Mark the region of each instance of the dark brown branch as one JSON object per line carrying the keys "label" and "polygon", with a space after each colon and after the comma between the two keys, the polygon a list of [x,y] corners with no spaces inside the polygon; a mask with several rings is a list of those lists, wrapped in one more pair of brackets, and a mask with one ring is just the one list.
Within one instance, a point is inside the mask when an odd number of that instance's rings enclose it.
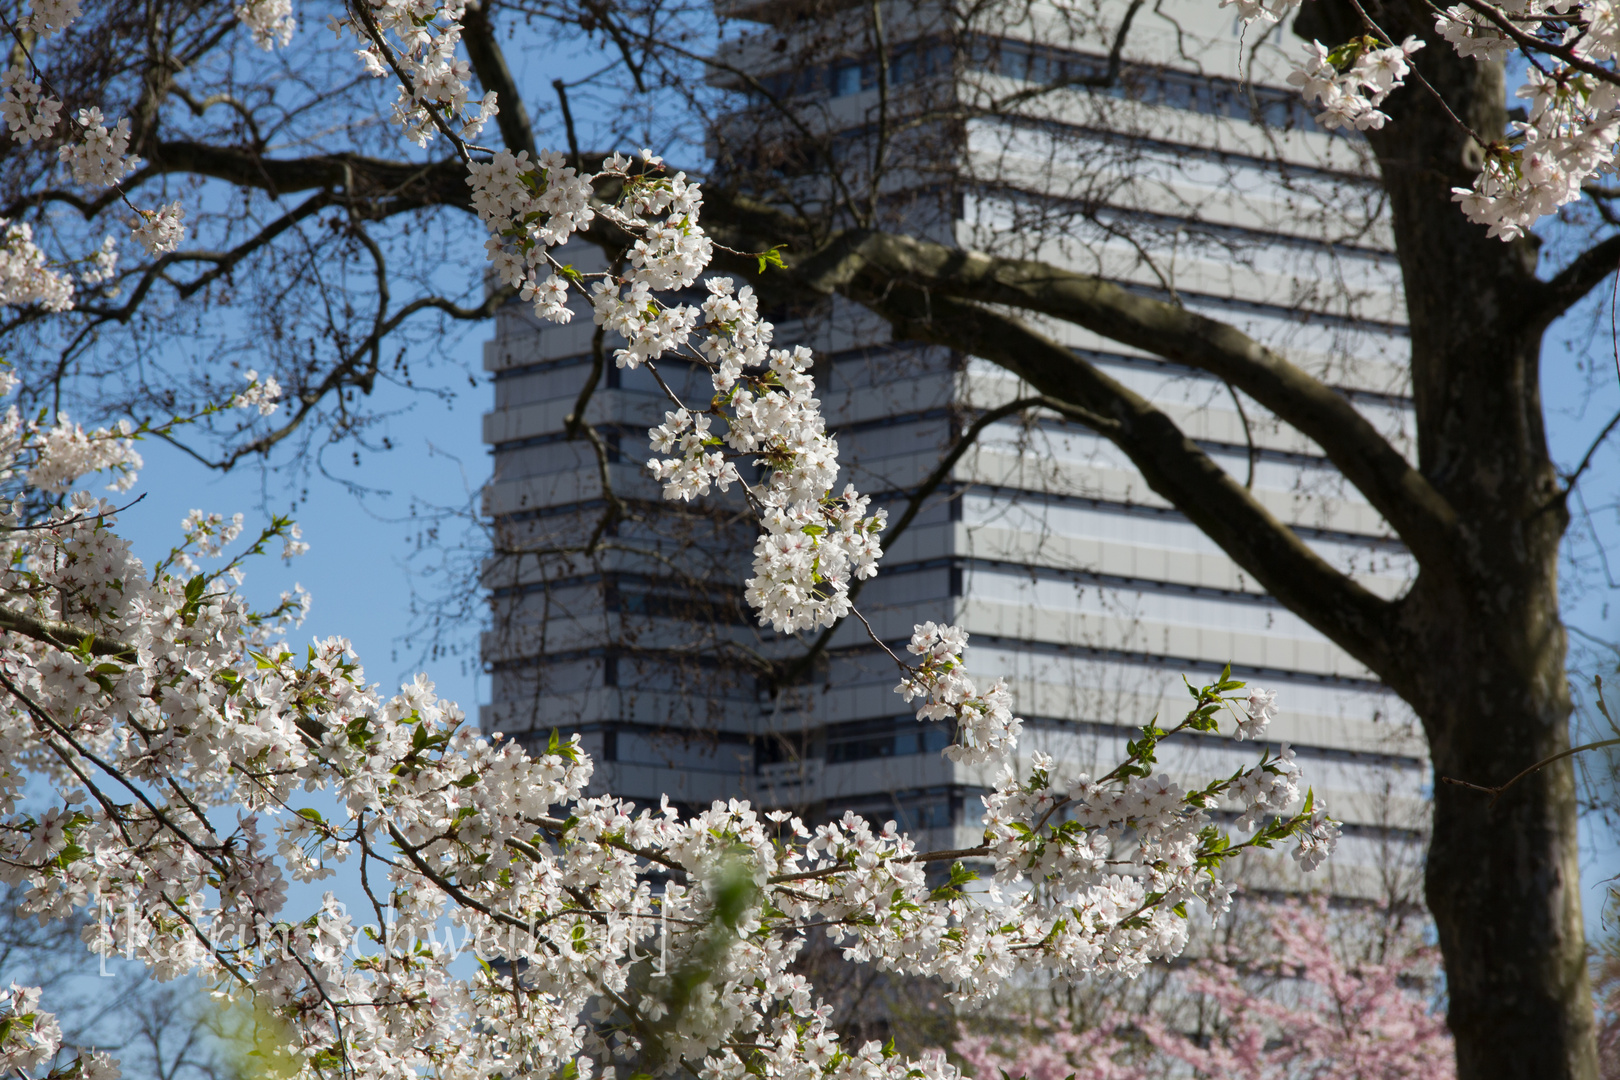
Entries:
{"label": "dark brown branch", "polygon": [[471,205],[466,166],[454,158],[420,164],[380,159],[353,153],[315,155],[302,158],[266,158],[247,148],[217,146],[190,141],[156,143],[149,151],[150,175],[186,173],[205,176],[274,195],[319,188],[339,189],[361,217],[378,218],[423,207],[446,206],[469,211]]}
{"label": "dark brown branch", "polygon": [[291,227],[332,204],[333,198],[329,192],[319,192],[283,215],[252,237],[226,252],[183,251],[164,255],[147,267],[125,303],[116,308],[104,308],[82,304],[80,310],[100,320],[127,322],[134,314],[152,287],[160,280],[168,281],[165,270],[180,263],[204,261],[212,263],[212,267],[196,278],[185,282],[170,282],[181,299],[187,299],[231,270],[249,255],[270,243]]}
{"label": "dark brown branch", "polygon": [[[836,291],[865,304],[863,297],[879,298],[901,281],[930,295],[1012,306],[1060,318],[1114,340],[1208,372],[1236,386],[1313,441],[1395,529],[1423,564],[1437,569],[1450,564],[1455,510],[1346,397],[1233,327],[1152,297],[1139,295],[1107,280],[1034,261],[1000,258],[892,234],[851,231],[791,268],[799,283],[823,295]],[[1048,391],[1049,395],[1081,406],[1085,401]]]}
{"label": "dark brown branch", "polygon": [[890,135],[890,67],[882,17],[882,0],[870,0],[871,21],[877,62],[877,88],[879,97],[876,130],[867,196],[867,221],[873,223],[878,220],[879,195],[882,184]]}
{"label": "dark brown branch", "polygon": [[1003,313],[892,282],[882,294],[859,294],[855,298],[891,322],[898,337],[952,346],[1001,365],[1050,398],[1073,404],[1108,421],[1097,430],[1126,453],[1152,489],[1183,513],[1272,595],[1373,670],[1387,670],[1398,646],[1395,607],[1327,563],[1148,401],[1061,345]]}
{"label": "dark brown branch", "polygon": [[1247,449],[1247,476],[1244,487],[1252,491],[1259,451],[1254,441],[1252,430],[1237,389],[1228,380],[1225,383],[1243,426]]}
{"label": "dark brown branch", "polygon": [[[74,192],[60,189],[46,189],[21,196],[0,210],[0,217],[13,220],[29,209],[57,202],[64,203],[76,209],[85,220],[91,219],[112,204],[120,200],[123,192],[117,188],[109,188],[93,199],[86,199]],[[152,170],[148,167],[144,167],[125,181],[123,187],[134,190]]]}
{"label": "dark brown branch", "polygon": [[1620,424],[1620,412],[1617,412],[1608,422],[1586,451],[1577,467],[1563,478],[1566,493],[1573,488],[1590,465],[1595,455],[1602,445]]}
{"label": "dark brown branch", "polygon": [[1505,791],[1512,787],[1525,777],[1548,765],[1577,754],[1606,747],[1620,745],[1620,738],[1610,738],[1572,747],[1547,757],[1524,769],[1502,785],[1488,786],[1474,783],[1447,776],[1441,778],[1445,783],[1478,791],[1491,795],[1493,804]]}
{"label": "dark brown branch", "polygon": [[627,69],[631,73],[637,93],[646,93],[647,89],[644,80],[644,63],[639,65],[635,62],[630,34],[616,21],[612,18],[612,10],[606,0],[583,0],[583,5],[595,18],[597,23],[615,44]]}
{"label": "dark brown branch", "polygon": [[444,297],[434,296],[418,298],[404,305],[390,317],[379,322],[373,331],[330,371],[318,386],[302,394],[298,408],[286,423],[261,438],[237,448],[221,459],[207,459],[167,435],[163,437],[208,467],[226,472],[244,457],[268,452],[295,432],[306,418],[325,397],[349,385],[360,385],[354,374],[362,366],[362,358],[411,315],[424,310],[437,310],[460,320],[480,320],[489,318],[516,293],[508,285],[489,292],[481,304],[471,307],[463,307]]}
{"label": "dark brown branch", "polygon": [[583,172],[583,159],[578,141],[576,127],[568,97],[566,84],[560,79],[555,79],[552,84],[557,96],[565,127],[565,132],[570,152],[571,163],[577,173]]}
{"label": "dark brown branch", "polygon": [[1017,105],[1062,89],[1079,88],[1106,89],[1118,84],[1123,64],[1122,53],[1133,22],[1146,0],[1131,0],[1118,28],[1109,52],[1105,72],[1100,75],[1087,75],[1077,74],[1015,92],[992,102],[987,112],[993,114],[1003,112]]}
{"label": "dark brown branch", "polygon": [[1536,320],[1544,325],[1551,322],[1583,298],[1595,287],[1620,267],[1620,233],[1608,237],[1583,252],[1540,287],[1528,306],[1535,314]]}
{"label": "dark brown branch", "polygon": [[529,115],[498,41],[489,13],[487,1],[467,8],[462,21],[463,35],[462,40],[474,71],[482,87],[497,94],[497,124],[507,149],[514,155],[526,150],[532,160],[537,157],[537,149]]}

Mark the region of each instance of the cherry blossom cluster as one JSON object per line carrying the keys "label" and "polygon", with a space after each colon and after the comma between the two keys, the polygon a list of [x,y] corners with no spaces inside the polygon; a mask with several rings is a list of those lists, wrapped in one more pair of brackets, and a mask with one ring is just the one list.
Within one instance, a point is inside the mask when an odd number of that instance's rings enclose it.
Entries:
{"label": "cherry blossom cluster", "polygon": [[1484,167],[1471,189],[1454,188],[1454,197],[1470,220],[1489,226],[1490,235],[1511,239],[1521,236],[1530,224],[1561,206],[1582,198],[1582,185],[1598,172],[1614,170],[1616,140],[1620,138],[1620,86],[1568,71],[1551,77],[1532,66],[1517,94],[1531,101],[1527,121],[1512,123],[1508,141],[1487,148]]}
{"label": "cherry blossom cluster", "polygon": [[[61,413],[48,428],[40,419],[25,420],[13,404],[0,420],[0,447],[14,454],[22,446],[33,444],[39,449],[34,464],[26,471],[29,485],[43,492],[62,495],[80,477],[93,472],[104,471],[113,474],[108,490],[127,491],[134,483],[142,460],[129,436],[134,429],[128,420],[121,420],[110,429],[100,428],[88,431]],[[0,376],[9,382],[11,375]]]}
{"label": "cherry blossom cluster", "polygon": [[[79,273],[80,282],[93,286],[111,282],[114,277],[119,256],[116,240],[111,236],[105,236],[100,248],[86,260],[86,268]],[[109,292],[115,296],[117,291],[115,286]]]}
{"label": "cherry blossom cluster", "polygon": [[[63,1034],[56,1016],[39,1008],[41,990],[37,987],[23,987],[13,983],[0,994],[0,1066],[8,1075],[25,1076],[36,1073],[56,1060],[63,1047]],[[89,1050],[77,1054],[67,1063],[50,1070],[49,1076],[77,1080],[118,1080],[120,1069],[112,1057],[105,1052]]]}
{"label": "cherry blossom cluster", "polygon": [[909,670],[896,689],[906,702],[923,699],[917,713],[919,721],[952,721],[958,738],[944,753],[952,759],[969,765],[1003,758],[1016,744],[1023,722],[1011,712],[1011,696],[1004,681],[999,679],[981,696],[966,673],[962,656],[969,636],[957,626],[941,626],[931,621],[917,626],[907,650],[922,659],[917,667]]}
{"label": "cherry blossom cluster", "polygon": [[1237,741],[1257,740],[1262,737],[1276,714],[1276,691],[1270,691],[1258,686],[1252,686],[1243,705],[1243,713],[1238,719],[1237,727],[1234,737]]}
{"label": "cherry blossom cluster", "polygon": [[291,0],[247,0],[235,7],[234,13],[238,19],[251,33],[256,43],[263,49],[270,50],[278,46],[284,47],[289,44],[296,29],[296,23]]}
{"label": "cherry blossom cluster", "polygon": [[[1127,747],[1129,759],[1095,781],[1087,774],[1060,779],[1050,756],[1035,753],[1030,777],[1021,784],[1007,767],[985,800],[986,841],[999,884],[1035,881],[1061,895],[1079,896],[1087,909],[1134,915],[1113,919],[1107,940],[1091,942],[1105,955],[1174,957],[1185,943],[1186,921],[1168,916],[1195,898],[1217,919],[1228,908],[1232,888],[1210,870],[1245,848],[1268,848],[1290,837],[1296,842],[1292,855],[1303,871],[1313,871],[1335,846],[1339,828],[1309,792],[1300,810],[1299,769],[1286,742],[1276,757],[1264,752],[1257,764],[1190,792],[1168,775],[1152,773],[1157,745],[1183,732],[1216,732],[1221,712],[1242,715],[1234,692],[1244,686],[1226,671],[1216,683],[1191,690],[1195,704],[1181,723],[1166,730],[1149,723]],[[1236,841],[1211,823],[1210,809],[1236,805],[1244,808],[1233,827],[1248,838]],[[1088,948],[1076,954],[1083,964],[1071,973],[1085,973],[1094,959]]]}
{"label": "cherry blossom cluster", "polygon": [[21,65],[13,65],[0,76],[0,88],[4,88],[0,101],[0,120],[17,141],[27,143],[45,138],[55,130],[61,115],[62,103],[53,97],[48,96],[40,85],[29,78],[26,69]]}
{"label": "cherry blossom cluster", "polygon": [[1410,70],[1409,57],[1425,44],[1415,37],[1409,37],[1401,45],[1382,48],[1374,38],[1360,38],[1330,51],[1318,41],[1306,45],[1307,58],[1305,64],[1290,74],[1288,82],[1298,88],[1305,100],[1319,102],[1324,108],[1315,119],[1326,128],[1352,127],[1358,130],[1378,130],[1389,120],[1388,116],[1377,108],[1394,88],[1401,86]]}
{"label": "cherry blossom cluster", "polygon": [[110,129],[99,107],[92,106],[78,111],[76,117],[79,141],[65,143],[58,151],[59,159],[67,165],[75,182],[86,187],[111,187],[140,165],[140,159],[128,154],[131,130],[128,118],[119,118]]}
{"label": "cherry blossom cluster", "polygon": [[489,162],[470,162],[469,171],[473,207],[492,234],[484,246],[497,277],[534,305],[537,316],[563,324],[571,320],[566,279],[554,272],[550,249],[593,221],[591,178],[580,177],[561,154],[543,151],[538,162],[530,162],[527,150],[515,155],[500,149]]}
{"label": "cherry blossom cluster", "polygon": [[[1044,757],[1024,781],[1007,768],[986,800],[984,843],[967,851],[923,852],[891,822],[879,829],[853,813],[819,825],[732,799],[690,817],[587,792],[594,767],[572,736],[533,749],[481,735],[422,676],[383,696],[340,638],[294,653],[283,637],[304,607],[290,596],[273,612],[255,612],[239,597],[241,521],[194,512],[181,547],[149,570],[117,534],[114,507],[80,492],[64,504],[27,497],[32,475],[62,478],[122,455],[120,482],[131,467],[125,438],[115,431],[61,439],[23,425],[4,444],[12,497],[0,509],[0,763],[0,881],[26,887],[28,909],[48,920],[83,915],[92,952],[142,961],[159,979],[194,973],[282,1021],[290,1072],[385,1080],[411,1075],[683,1073],[707,1080],[753,1076],[799,1080],[957,1080],[940,1056],[908,1061],[873,1043],[845,1049],[795,961],[811,929],[824,927],[857,962],[947,980],[964,1001],[980,1000],[1033,971],[1132,973],[1183,946],[1187,898],[1222,907],[1221,866],[1242,852],[1292,839],[1309,844],[1315,806],[1289,814],[1278,800],[1298,785],[1286,754],[1192,792],[1153,772],[1155,746],[1185,730],[1214,731],[1221,715],[1248,709],[1230,677],[1196,690],[1188,718],[1167,732],[1149,723],[1111,774],[1056,783]],[[359,920],[330,894],[310,911],[288,911],[289,882],[320,880],[344,862],[359,863],[372,910]],[[1270,815],[1247,838],[1227,839],[1206,810],[1264,774]],[[919,685],[938,688],[958,670],[966,636],[953,628],[918,628]],[[7,1014],[49,1031],[35,1002],[18,990]],[[25,1022],[0,1035],[0,1053],[32,1053]],[[969,890],[975,860],[995,865],[997,879],[984,891]],[[451,967],[467,946],[489,962],[466,976]],[[295,534],[278,518],[248,550]],[[80,1057],[74,1068],[107,1080],[112,1064]],[[99,456],[78,450],[84,440],[108,446]]]}
{"label": "cherry blossom cluster", "polygon": [[1078,1075],[1116,1080],[1151,1080],[1178,1075],[1277,1080],[1308,1076],[1316,1080],[1451,1080],[1457,1075],[1452,1039],[1444,1018],[1430,999],[1440,973],[1438,951],[1387,909],[1370,911],[1368,919],[1330,913],[1325,901],[1289,902],[1270,907],[1253,937],[1236,947],[1217,946],[1210,956],[1175,973],[1151,1010],[1130,1010],[1111,1004],[1084,1028],[1074,1027],[1068,1017],[1040,1018],[1010,1039],[965,1032],[952,1046],[980,1080],[1016,1074],[1031,1080],[1061,1080]]}
{"label": "cherry blossom cluster", "polygon": [[[680,449],[680,456],[649,460],[649,469],[666,483],[666,496],[686,498],[706,490],[711,480],[723,490],[740,479],[732,460],[716,449],[722,445],[768,469],[764,483],[745,485],[765,527],[754,548],[754,576],[746,582],[746,599],[759,611],[760,621],[785,634],[832,625],[850,613],[849,588],[854,580],[874,576],[882,552],[877,538],[887,520],[886,510],[868,514],[870,499],[848,485],[835,495],[839,467],[837,442],[826,431],[810,370],[814,358],[807,348],[771,349],[772,325],[759,317],[752,289],[722,277],[707,280],[708,296],[699,309],[685,308],[665,324],[694,324],[706,333],[698,354],[709,367],[714,391],[706,416],[680,408],[650,432],[654,448],[665,454]],[[726,425],[724,438],[708,433],[708,416],[720,417]]]}
{"label": "cherry blossom cluster", "polygon": [[472,72],[468,61],[456,55],[462,32],[460,21],[468,5],[466,0],[358,0],[346,18],[333,17],[329,25],[338,35],[351,31],[361,44],[357,54],[369,75],[380,78],[392,76],[400,81],[392,118],[418,146],[426,146],[442,130],[461,140],[472,139],[498,111],[495,92],[489,91],[474,103],[470,83]]}
{"label": "cherry blossom cluster", "polygon": [[[1531,57],[1516,96],[1532,101],[1527,120],[1511,122],[1506,137],[1485,142],[1482,168],[1471,187],[1452,190],[1468,220],[1488,226],[1489,235],[1509,240],[1523,236],[1539,219],[1582,197],[1582,185],[1601,173],[1614,172],[1616,143],[1620,140],[1620,71],[1613,66],[1620,49],[1620,7],[1615,0],[1508,0],[1500,4],[1457,4],[1436,13],[1436,30],[1461,56],[1495,64],[1520,51]],[[1411,56],[1423,43],[1411,37],[1399,45],[1373,37],[1361,37],[1331,49],[1316,41],[1306,47],[1306,58],[1288,78],[1306,99],[1324,106],[1316,118],[1325,128],[1379,129],[1390,119],[1378,108],[1412,71]],[[1222,0],[1222,7],[1235,3],[1244,22],[1280,22],[1299,6],[1301,0]]]}
{"label": "cherry blossom cluster", "polygon": [[[1518,48],[1513,41],[1500,32],[1497,26],[1483,14],[1463,4],[1455,4],[1436,18],[1436,28],[1442,37],[1453,46],[1460,56],[1475,58],[1487,62],[1498,62],[1504,60]],[[1511,24],[1521,31],[1534,32],[1534,23],[1512,19]]]}
{"label": "cherry blossom cluster", "polygon": [[50,267],[45,253],[34,243],[31,225],[0,218],[0,304],[15,306],[37,304],[48,311],[61,312],[73,307],[74,283],[68,274]]}
{"label": "cherry blossom cluster", "polygon": [[[473,205],[492,234],[485,246],[497,275],[531,304],[538,318],[569,322],[569,283],[587,277],[557,260],[552,250],[600,216],[632,237],[620,271],[597,275],[589,290],[595,321],[623,341],[613,354],[618,367],[633,369],[676,355],[707,367],[715,394],[705,406],[683,402],[667,389],[673,407],[648,434],[657,454],[647,465],[668,498],[687,500],[740,484],[759,514],[763,529],[754,549],[754,576],[746,583],[747,599],[759,612],[761,621],[786,634],[832,625],[852,611],[847,597],[852,581],[875,574],[886,512],[868,513],[870,500],[847,485],[838,492],[838,443],[828,434],[815,392],[810,350],[772,348],[773,326],[761,317],[752,289],[725,277],[704,277],[701,304],[665,303],[660,296],[691,288],[705,275],[714,247],[700,225],[702,190],[682,173],[668,174],[649,149],[635,163],[615,153],[598,172],[582,175],[559,153],[543,150],[536,161],[504,151],[468,165]],[[767,470],[762,483],[744,483],[737,460],[750,459]],[[618,188],[614,200],[595,199],[597,188]]]}
{"label": "cherry blossom cluster", "polygon": [[177,250],[185,235],[184,208],[176,201],[154,210],[138,210],[138,218],[132,229],[132,235],[150,255],[160,255]]}
{"label": "cherry blossom cluster", "polygon": [[262,417],[272,415],[279,407],[278,402],[282,393],[279,383],[273,376],[266,376],[261,383],[258,371],[250,369],[245,375],[249,385],[247,389],[233,396],[230,401],[230,408],[255,408]]}
{"label": "cherry blossom cluster", "polygon": [[1299,6],[1300,0],[1221,0],[1220,7],[1237,6],[1239,16],[1246,24],[1258,20],[1270,23],[1280,22]]}

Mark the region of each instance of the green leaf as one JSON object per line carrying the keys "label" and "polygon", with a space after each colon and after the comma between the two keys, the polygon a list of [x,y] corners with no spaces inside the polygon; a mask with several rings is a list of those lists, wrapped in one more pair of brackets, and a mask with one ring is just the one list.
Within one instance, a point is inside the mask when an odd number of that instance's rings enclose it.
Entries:
{"label": "green leaf", "polygon": [[788,245],[782,244],[774,246],[764,253],[757,255],[759,273],[763,274],[768,266],[780,269],[786,269],[781,253]]}

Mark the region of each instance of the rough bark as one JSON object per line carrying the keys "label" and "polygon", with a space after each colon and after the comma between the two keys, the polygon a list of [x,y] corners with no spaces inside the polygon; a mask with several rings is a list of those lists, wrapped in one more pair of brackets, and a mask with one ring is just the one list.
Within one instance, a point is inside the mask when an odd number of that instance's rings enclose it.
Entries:
{"label": "rough bark", "polygon": [[[1538,371],[1543,330],[1565,301],[1536,279],[1533,242],[1501,243],[1464,219],[1450,199],[1451,188],[1471,185],[1480,149],[1431,95],[1413,85],[1391,102],[1392,124],[1370,137],[1389,196],[1410,319],[1419,470],[1457,514],[1450,559],[1422,569],[1399,614],[1402,661],[1378,671],[1422,717],[1437,775],[1500,783],[1534,762],[1568,747],[1569,692],[1565,667],[1566,637],[1558,611],[1557,558],[1567,516],[1544,430]],[[1438,782],[1425,889],[1446,962],[1450,1012],[1462,1080],[1543,1077],[1595,1079],[1597,1069],[1579,890],[1573,772],[1567,759],[1528,777],[1494,803],[1480,793]],[[1421,56],[1423,75],[1463,122],[1487,139],[1506,128],[1503,70],[1460,58],[1433,33],[1433,10],[1414,0],[1366,5],[1367,14],[1396,41],[1415,33],[1429,41]],[[1339,0],[1310,4],[1302,32],[1338,42],[1358,32],[1355,8]]]}

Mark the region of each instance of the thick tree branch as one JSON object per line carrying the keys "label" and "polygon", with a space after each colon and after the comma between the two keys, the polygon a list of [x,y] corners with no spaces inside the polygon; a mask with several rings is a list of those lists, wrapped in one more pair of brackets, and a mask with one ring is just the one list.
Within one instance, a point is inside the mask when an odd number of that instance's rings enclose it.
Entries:
{"label": "thick tree branch", "polygon": [[799,282],[815,292],[878,297],[900,282],[935,295],[1012,306],[1062,319],[1117,341],[1208,372],[1237,387],[1319,445],[1333,463],[1395,529],[1423,565],[1438,569],[1449,565],[1456,514],[1446,501],[1344,396],[1233,327],[1160,300],[1135,294],[1107,280],[1034,261],[1000,258],[892,234],[851,231],[791,267]]}
{"label": "thick tree branch", "polygon": [[1073,404],[1105,419],[1096,429],[1128,455],[1151,488],[1182,512],[1277,599],[1373,670],[1388,670],[1397,651],[1396,605],[1379,597],[1327,563],[1184,434],[1171,419],[1142,397],[1057,343],[1004,314],[908,286],[891,284],[884,292],[852,296],[891,322],[898,336],[955,347],[994,362],[1014,372],[1047,397]]}
{"label": "thick tree branch", "polygon": [[1550,323],[1583,298],[1603,280],[1620,268],[1620,233],[1608,237],[1584,251],[1543,285],[1528,307],[1543,325]]}
{"label": "thick tree branch", "polygon": [[468,7],[462,21],[463,41],[474,71],[482,87],[497,94],[497,124],[507,148],[514,155],[526,150],[532,160],[537,157],[537,149],[528,112],[498,41],[488,12],[489,2]]}
{"label": "thick tree branch", "polygon": [[134,646],[106,637],[59,620],[41,618],[10,608],[0,607],[0,631],[16,633],[69,652],[77,651],[82,647],[93,656],[105,656],[132,662],[137,654]]}
{"label": "thick tree branch", "polygon": [[441,206],[471,209],[466,166],[455,158],[423,163],[392,161],[348,153],[318,155],[295,159],[267,158],[247,148],[217,146],[189,141],[157,143],[151,150],[147,175],[186,173],[223,180],[246,188],[261,190],[273,195],[324,187],[342,191],[359,216],[377,218],[424,207]]}

